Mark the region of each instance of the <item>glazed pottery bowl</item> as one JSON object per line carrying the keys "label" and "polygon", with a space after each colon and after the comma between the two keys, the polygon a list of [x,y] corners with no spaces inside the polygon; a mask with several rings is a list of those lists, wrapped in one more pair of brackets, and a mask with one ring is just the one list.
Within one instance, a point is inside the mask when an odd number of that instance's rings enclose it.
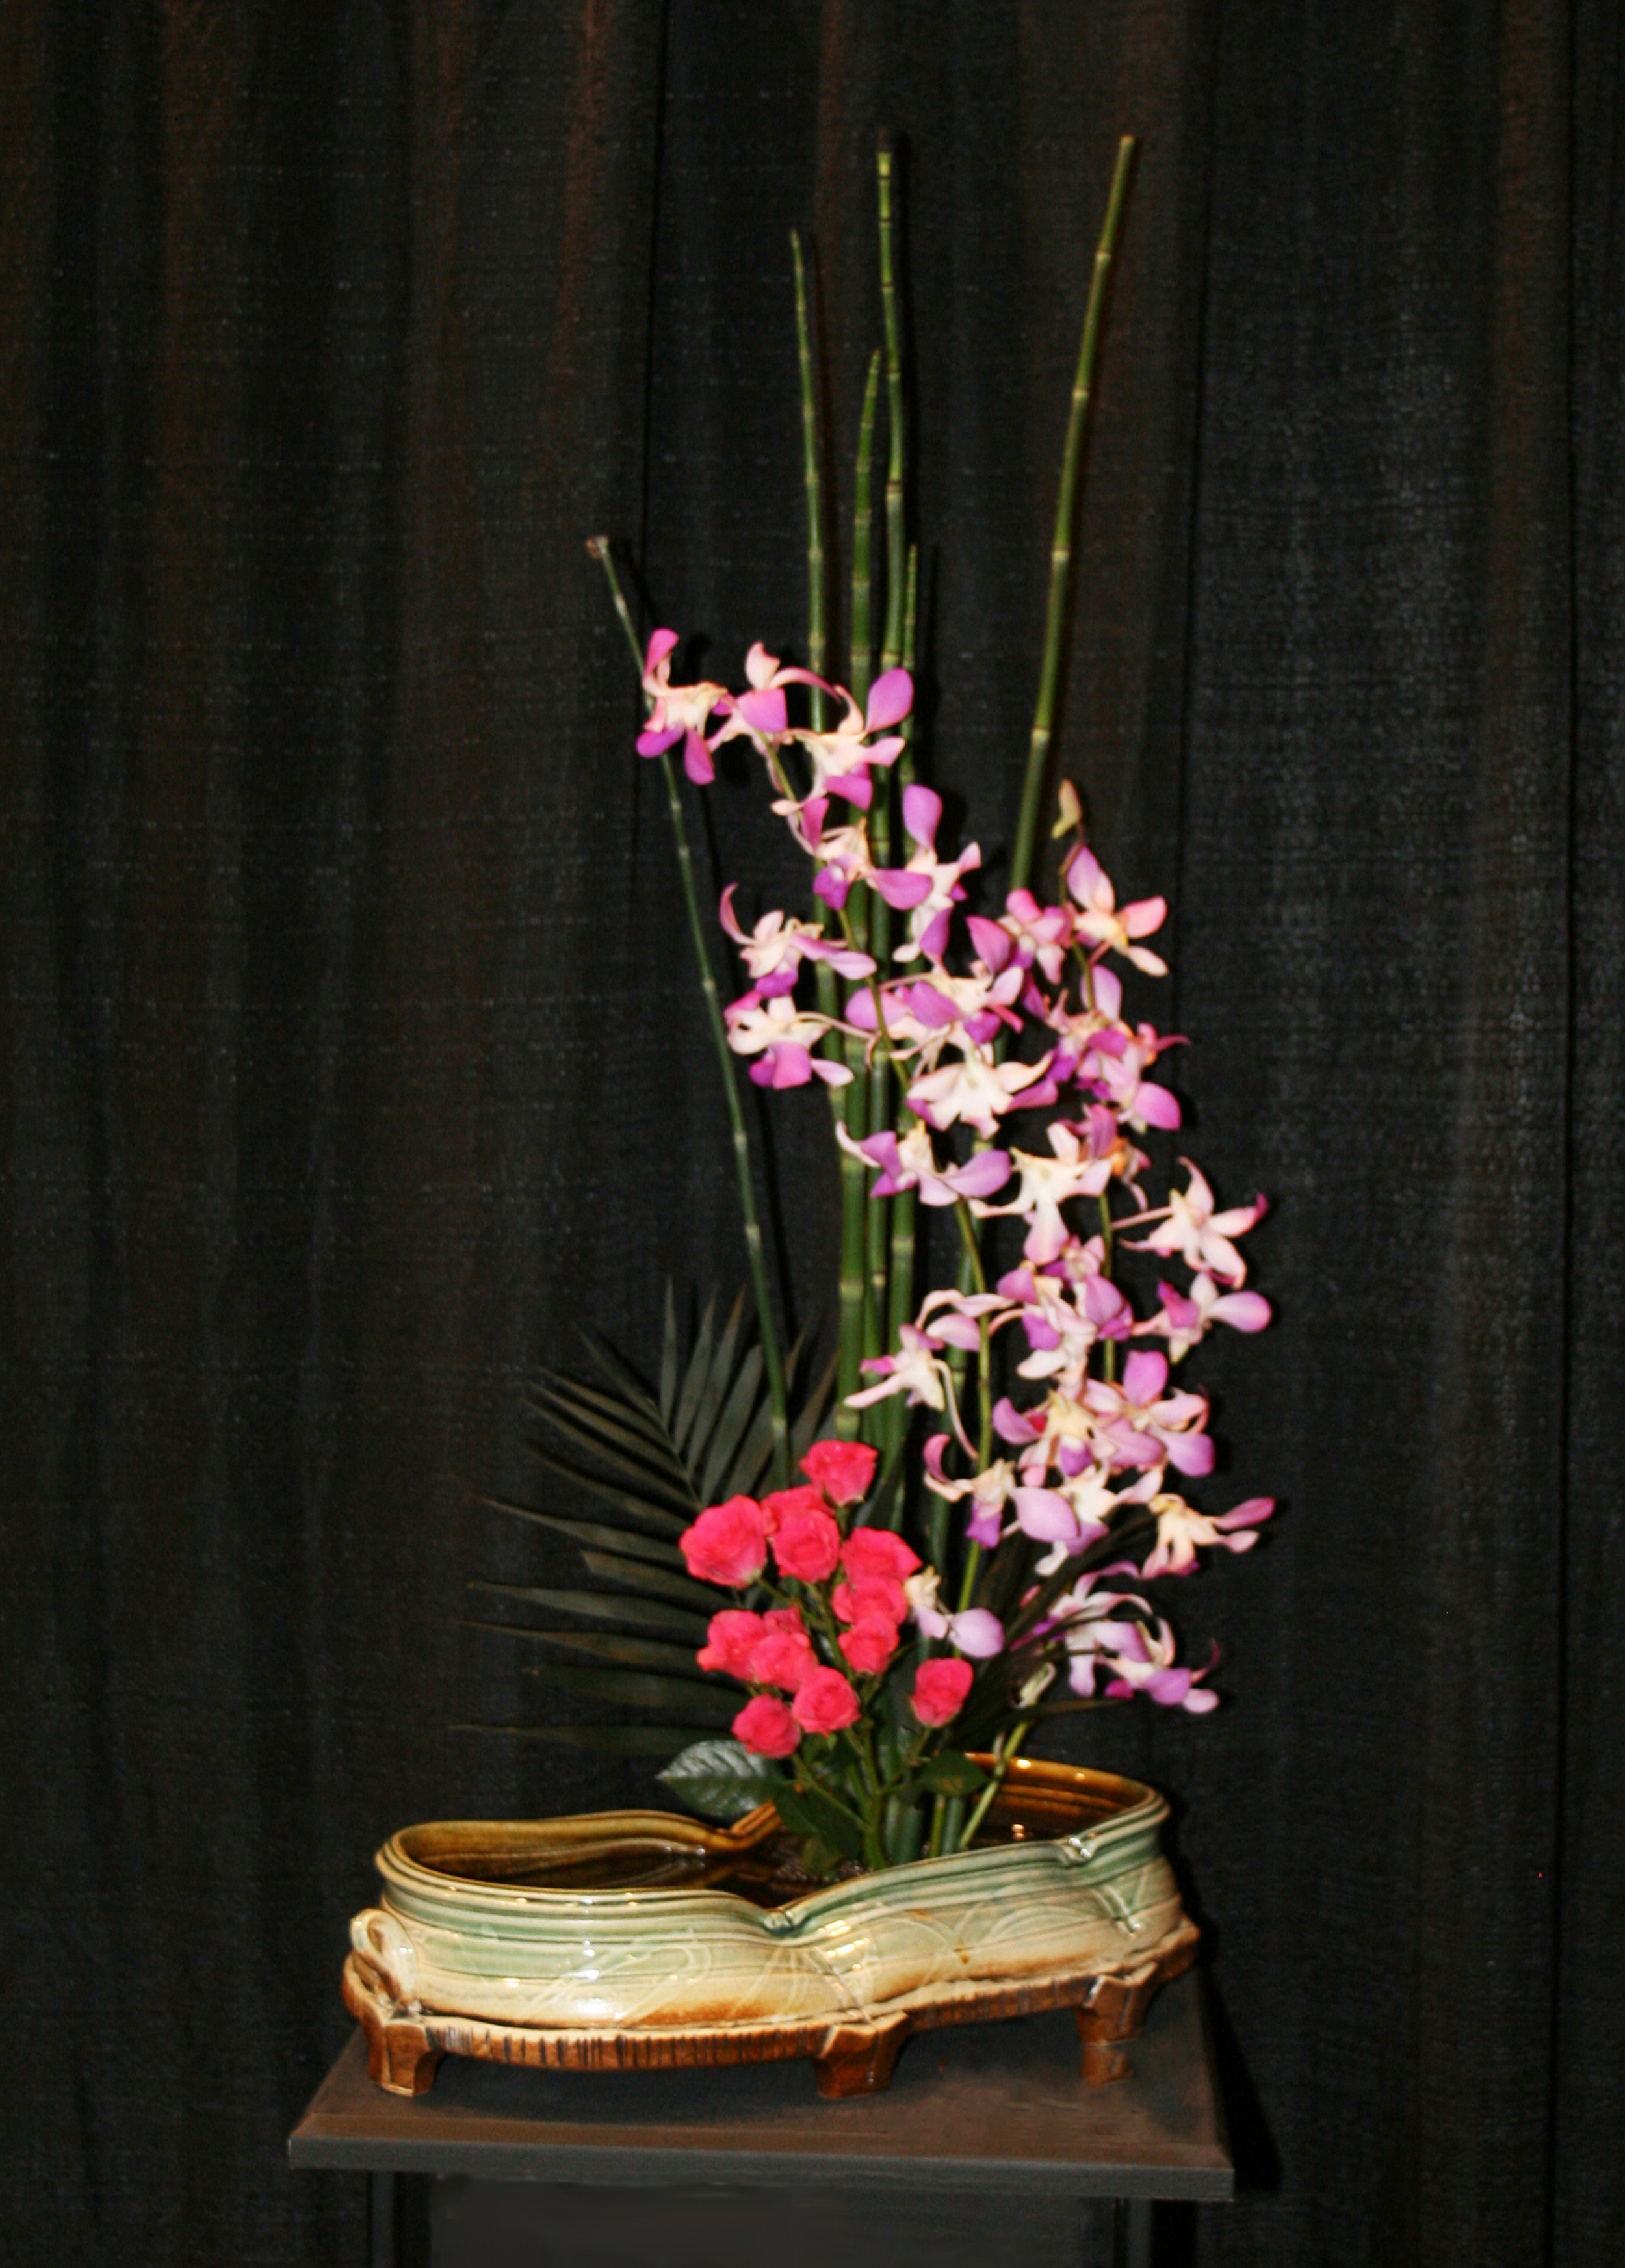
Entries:
{"label": "glazed pottery bowl", "polygon": [[354,1951],[396,2009],[570,2032],[859,2022],[974,1987],[1136,1973],[1173,1939],[1194,1940],[1159,1836],[1168,1807],[1150,1787],[1113,1775],[1025,1759],[1014,1764],[974,1848],[786,1895],[774,1888],[768,1858],[777,1823],[769,1808],[727,1831],[670,1814],[629,1811],[535,1822],[445,1822],[402,1830],[379,1852],[382,1899],[352,1921]]}

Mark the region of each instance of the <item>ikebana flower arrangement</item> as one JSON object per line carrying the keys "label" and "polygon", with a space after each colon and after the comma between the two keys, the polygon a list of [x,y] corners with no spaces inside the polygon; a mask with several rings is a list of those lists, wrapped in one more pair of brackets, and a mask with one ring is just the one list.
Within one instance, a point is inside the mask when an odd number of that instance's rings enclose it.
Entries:
{"label": "ikebana flower arrangement", "polygon": [[[1018,831],[1001,887],[974,840],[945,837],[943,799],[922,779],[914,726],[917,571],[906,516],[903,365],[887,150],[879,161],[883,347],[871,362],[858,438],[848,683],[825,672],[828,549],[805,269],[796,246],[811,592],[805,665],[751,644],[734,685],[685,678],[674,629],[638,639],[609,545],[594,544],[636,653],[646,711],[636,752],[663,766],[703,986],[730,1108],[758,1336],[742,1365],[738,1308],[719,1346],[710,1317],[683,1377],[672,1322],[658,1395],[604,1353],[609,1391],[545,1382],[544,1414],[612,1473],[565,1467],[634,1522],[612,1528],[534,1514],[589,1545],[588,1566],[621,1594],[511,1590],[581,1617],[631,1622],[631,1633],[548,1633],[594,1663],[541,1674],[582,1692],[688,1713],[687,1730],[608,1727],[604,1745],[677,1756],[661,1777],[696,1808],[726,1819],[773,1800],[812,1879],[967,1848],[1031,1727],[1060,1712],[1135,1700],[1196,1713],[1216,1707],[1211,1659],[1183,1660],[1159,1587],[1254,1544],[1272,1499],[1224,1500],[1197,1363],[1212,1331],[1259,1332],[1271,1319],[1241,1248],[1266,1203],[1223,1204],[1183,1147],[1181,1104],[1163,1074],[1183,1038],[1147,1020],[1168,924],[1164,898],[1121,893],[1089,839],[1081,797],[1064,779],[1054,793],[1050,885],[1038,887],[1038,844],[1054,725],[1080,454],[1131,145],[1124,143],[1097,259],[1062,473],[1047,636]],[[772,1109],[825,1108],[840,1160],[842,1241],[832,1410],[816,1388],[792,1408],[798,1351],[783,1358],[754,1197],[740,1067]],[[716,917],[739,975],[720,992],[683,816],[683,792],[714,792],[718,752],[739,742],[806,864],[802,904],[758,909],[730,879]],[[873,446],[882,362],[890,416],[884,569],[871,560]],[[884,592],[879,668],[871,627]]]}

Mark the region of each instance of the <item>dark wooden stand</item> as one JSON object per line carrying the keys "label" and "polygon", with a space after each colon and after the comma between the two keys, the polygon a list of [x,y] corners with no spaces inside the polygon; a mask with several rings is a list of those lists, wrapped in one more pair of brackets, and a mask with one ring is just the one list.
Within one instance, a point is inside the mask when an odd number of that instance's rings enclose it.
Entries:
{"label": "dark wooden stand", "polygon": [[1152,2199],[1229,2200],[1234,2176],[1214,2079],[1200,1978],[1192,1973],[1166,1986],[1151,2007],[1128,2079],[1101,2088],[1085,2080],[1068,2012],[926,2035],[903,2052],[889,2091],[843,2102],[820,2101],[805,2067],[783,2062],[710,2070],[576,2073],[448,2059],[432,2092],[413,2098],[384,2093],[368,2078],[365,2040],[357,2031],[289,2139],[290,2165],[365,2172],[372,2180],[372,2268],[594,2268],[657,2260],[665,2268],[739,2268],[754,2259],[787,2268],[1075,2268],[1082,2257],[1150,2268]]}

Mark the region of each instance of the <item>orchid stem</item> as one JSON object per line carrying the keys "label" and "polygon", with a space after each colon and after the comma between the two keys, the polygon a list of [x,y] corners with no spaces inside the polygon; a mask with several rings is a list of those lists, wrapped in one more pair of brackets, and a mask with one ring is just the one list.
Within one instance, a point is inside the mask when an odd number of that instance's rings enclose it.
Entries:
{"label": "orchid stem", "polygon": [[1066,433],[1053,542],[1047,618],[1038,694],[1010,879],[1011,889],[1027,887],[1031,880],[1039,816],[1053,734],[1070,581],[1074,519],[1083,441],[1092,393],[1107,287],[1120,230],[1135,147],[1135,136],[1124,135],[1121,140],[1104,225],[1095,256]]}
{"label": "orchid stem", "polygon": [[[778,1486],[789,1486],[790,1478],[788,1404],[783,1358],[773,1309],[763,1241],[755,1198],[748,1138],[732,1056],[710,957],[676,774],[668,751],[658,757],[665,783],[680,879],[691,935],[729,1116],[744,1233],[769,1399],[774,1464]],[[643,659],[607,539],[600,537],[589,541],[588,550],[601,564],[641,677]]]}

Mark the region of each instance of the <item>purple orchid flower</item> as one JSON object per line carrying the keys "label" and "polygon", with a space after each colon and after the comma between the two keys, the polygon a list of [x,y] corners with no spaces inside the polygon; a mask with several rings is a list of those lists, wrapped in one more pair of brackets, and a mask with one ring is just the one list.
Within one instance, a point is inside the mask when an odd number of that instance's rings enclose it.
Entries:
{"label": "purple orchid flower", "polygon": [[825,961],[848,980],[862,980],[874,973],[876,964],[871,956],[837,941],[825,940],[821,928],[775,910],[763,915],[749,934],[739,924],[732,903],[738,885],[730,884],[722,895],[719,917],[724,930],[739,945],[756,991],[766,998],[793,990],[803,958]]}

